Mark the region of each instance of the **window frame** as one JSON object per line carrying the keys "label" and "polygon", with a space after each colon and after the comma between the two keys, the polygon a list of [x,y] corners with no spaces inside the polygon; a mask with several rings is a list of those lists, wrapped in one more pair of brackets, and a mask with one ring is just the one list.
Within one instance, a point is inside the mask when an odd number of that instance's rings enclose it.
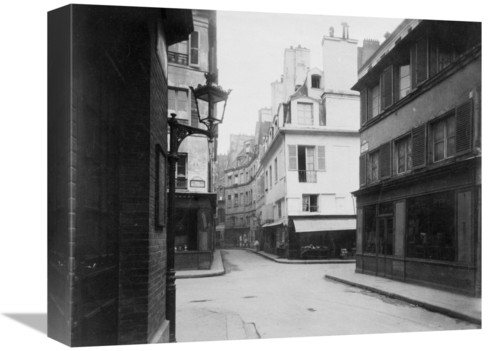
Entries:
{"label": "window frame", "polygon": [[[314,104],[312,103],[301,102],[297,102],[297,123],[301,125],[314,125]],[[308,120],[309,116],[303,117],[305,116],[301,116],[301,112],[303,113],[307,111],[302,110],[302,112],[299,108],[299,106],[306,106],[310,107],[310,114],[311,112],[310,119],[310,123],[304,123],[304,121]]]}
{"label": "window frame", "polygon": [[[189,66],[199,67],[200,65],[200,53],[201,35],[200,31],[196,30],[195,30],[189,35],[188,52],[188,58]],[[192,47],[193,40],[192,38],[194,33],[197,33],[198,40],[197,41],[197,47],[195,48]],[[192,60],[193,55],[192,52],[193,48],[197,50],[197,63],[193,63]]]}
{"label": "window frame", "polygon": [[[436,164],[447,160],[452,158],[456,156],[456,116],[455,109],[452,109],[436,120],[430,123],[430,141],[432,156],[432,163]],[[443,158],[439,159],[436,159],[436,144],[443,142]],[[435,138],[436,138],[437,127],[444,124],[443,129],[443,138],[436,142]],[[450,137],[448,128],[449,126],[448,122],[453,122],[453,133]],[[450,139],[454,140],[453,141],[452,151],[449,151],[450,145]]]}
{"label": "window frame", "polygon": [[[413,168],[412,165],[412,144],[411,133],[406,133],[406,134],[398,138],[393,141],[393,150],[392,154],[393,160],[393,172],[395,176],[403,175],[411,172]],[[404,158],[405,160],[405,167],[404,171],[399,171],[400,162],[399,147],[400,143],[406,143]]]}
{"label": "window frame", "polygon": [[[306,212],[310,213],[315,212],[319,212],[319,194],[302,194],[302,212]],[[313,202],[311,201],[314,197],[316,205],[313,207],[316,207],[316,210],[312,210],[310,209],[314,206],[310,204]],[[305,209],[305,205],[306,207],[308,209]],[[307,201],[303,201],[306,200],[307,198]]]}
{"label": "window frame", "polygon": [[[380,181],[380,148],[378,148],[368,153],[367,168],[367,184],[371,184],[376,183]],[[373,174],[374,166],[373,168],[372,159],[373,161],[375,154],[377,157],[377,178],[375,179],[372,178]]]}
{"label": "window frame", "polygon": [[[190,125],[191,110],[190,101],[190,92],[186,89],[178,88],[169,86],[167,94],[168,104],[168,117],[172,113],[176,113],[176,119],[178,119],[180,123]],[[186,94],[186,98],[185,105],[186,103],[185,117],[179,114],[178,103],[180,101],[182,101],[178,99],[179,92],[182,92]],[[175,92],[174,99],[170,99],[170,93],[171,91]],[[175,108],[172,108],[170,101],[174,101]],[[182,109],[181,112],[185,112]]]}

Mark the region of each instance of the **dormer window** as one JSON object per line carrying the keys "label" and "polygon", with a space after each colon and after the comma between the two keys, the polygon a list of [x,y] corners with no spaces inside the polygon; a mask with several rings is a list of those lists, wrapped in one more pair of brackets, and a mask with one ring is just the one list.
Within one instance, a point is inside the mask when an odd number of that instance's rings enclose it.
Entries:
{"label": "dormer window", "polygon": [[319,75],[312,75],[311,78],[311,87],[314,88],[320,89],[321,87],[321,76]]}
{"label": "dormer window", "polygon": [[313,123],[313,104],[311,103],[299,103],[297,104],[298,114],[298,122],[299,124],[312,125]]}

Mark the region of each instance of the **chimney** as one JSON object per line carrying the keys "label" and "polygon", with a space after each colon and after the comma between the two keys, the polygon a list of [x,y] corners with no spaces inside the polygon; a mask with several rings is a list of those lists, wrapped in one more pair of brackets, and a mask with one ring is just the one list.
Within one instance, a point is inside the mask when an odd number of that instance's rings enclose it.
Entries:
{"label": "chimney", "polygon": [[349,39],[349,26],[346,22],[342,22],[341,24],[343,27],[343,34],[342,39]]}
{"label": "chimney", "polygon": [[380,44],[378,40],[370,39],[364,39],[363,43],[362,52],[361,57],[362,55],[361,62],[361,66],[377,51],[380,46]]}

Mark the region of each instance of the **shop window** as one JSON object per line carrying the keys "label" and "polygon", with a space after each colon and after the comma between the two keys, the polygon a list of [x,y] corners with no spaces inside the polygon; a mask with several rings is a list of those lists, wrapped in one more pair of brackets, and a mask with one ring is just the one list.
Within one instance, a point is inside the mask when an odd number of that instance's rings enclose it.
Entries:
{"label": "shop window", "polygon": [[407,256],[411,258],[429,259],[434,260],[451,261],[455,261],[455,217],[454,192],[447,192],[445,193],[433,194],[409,199],[407,209]]}
{"label": "shop window", "polygon": [[363,244],[363,253],[376,254],[377,243],[376,238],[376,205],[368,206],[363,208],[363,226],[362,230]]}

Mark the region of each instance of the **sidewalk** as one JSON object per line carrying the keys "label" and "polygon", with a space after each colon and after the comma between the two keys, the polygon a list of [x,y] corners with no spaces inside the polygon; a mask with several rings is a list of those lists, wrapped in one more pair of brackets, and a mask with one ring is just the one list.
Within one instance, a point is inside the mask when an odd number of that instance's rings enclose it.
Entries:
{"label": "sidewalk", "polygon": [[218,276],[225,274],[225,270],[223,264],[220,250],[215,250],[214,252],[213,261],[210,270],[196,270],[176,271],[176,279],[198,278]]}
{"label": "sidewalk", "polygon": [[[252,249],[241,249],[252,252],[275,262],[285,264],[333,264],[331,273],[326,275],[325,278],[364,289],[390,297],[401,300],[426,309],[477,324],[481,324],[481,299],[461,295],[426,287],[365,274],[355,273],[355,260],[340,260],[336,259],[324,260],[290,260],[279,258],[275,255],[269,254],[262,251],[257,252]],[[179,279],[217,276],[225,274],[225,271],[220,250],[214,251],[214,259],[210,270],[177,271],[175,276]]]}

